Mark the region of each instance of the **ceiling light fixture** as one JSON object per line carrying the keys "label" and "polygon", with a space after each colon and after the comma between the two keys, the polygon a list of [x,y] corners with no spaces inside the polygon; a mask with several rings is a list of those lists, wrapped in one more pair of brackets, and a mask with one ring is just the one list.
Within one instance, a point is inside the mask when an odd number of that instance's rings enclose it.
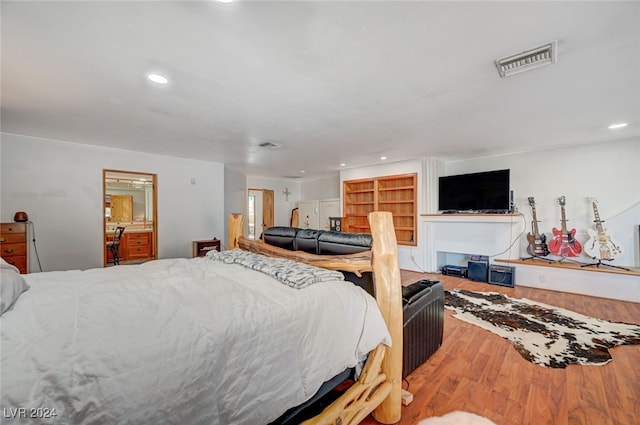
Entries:
{"label": "ceiling light fixture", "polygon": [[607,127],[610,129],[617,129],[626,127],[629,124],[627,123],[615,123],[617,124],[612,124]]}
{"label": "ceiling light fixture", "polygon": [[519,53],[494,60],[495,65],[501,77],[505,77],[554,63],[557,61],[557,39],[543,45],[529,49]]}
{"label": "ceiling light fixture", "polygon": [[345,167],[346,165],[346,163],[341,163],[340,165],[341,167]]}
{"label": "ceiling light fixture", "polygon": [[164,76],[159,74],[152,73],[147,75],[147,78],[151,81],[158,84],[166,84],[168,83],[168,79]]}
{"label": "ceiling light fixture", "polygon": [[381,160],[385,160],[388,158],[385,156],[381,156],[380,158]]}

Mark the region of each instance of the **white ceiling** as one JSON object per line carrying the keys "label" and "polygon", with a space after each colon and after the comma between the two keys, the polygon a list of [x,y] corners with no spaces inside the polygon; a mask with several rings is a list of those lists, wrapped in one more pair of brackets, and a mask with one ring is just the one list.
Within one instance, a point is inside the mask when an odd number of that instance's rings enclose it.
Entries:
{"label": "white ceiling", "polygon": [[[2,1],[2,89],[1,130],[6,132],[183,157],[224,162],[249,174],[269,177],[321,175],[339,170],[341,162],[352,168],[379,163],[382,154],[392,161],[423,157],[460,159],[614,140],[640,136],[640,2],[591,1],[533,2],[446,2],[318,1],[279,2],[238,0],[230,5],[216,2],[96,1]],[[492,60],[558,39],[557,63],[507,78],[500,78]],[[144,78],[149,71],[167,75],[171,83],[161,88]],[[266,140],[283,144],[279,151],[257,147]],[[630,126],[613,132],[606,126],[622,120]]]}

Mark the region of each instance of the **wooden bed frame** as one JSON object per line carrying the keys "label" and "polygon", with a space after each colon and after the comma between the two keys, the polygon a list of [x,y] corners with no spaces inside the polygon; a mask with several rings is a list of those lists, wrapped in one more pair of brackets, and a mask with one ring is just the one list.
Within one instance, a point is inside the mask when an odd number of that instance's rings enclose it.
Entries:
{"label": "wooden bed frame", "polygon": [[266,244],[262,241],[250,240],[242,236],[243,218],[241,214],[232,213],[229,218],[229,249],[238,248],[274,257],[282,257],[328,269],[354,272],[357,276],[366,271],[373,271],[376,299],[392,339],[392,346],[378,345],[370,354],[359,379],[334,402],[319,415],[304,422],[303,425],[356,425],[371,413],[378,422],[385,424],[394,424],[400,420],[403,397],[402,382],[403,330],[402,292],[397,250],[397,243],[393,223],[393,218],[391,212],[372,212],[368,216],[373,242],[371,251],[356,254],[320,256],[299,251],[291,251]]}

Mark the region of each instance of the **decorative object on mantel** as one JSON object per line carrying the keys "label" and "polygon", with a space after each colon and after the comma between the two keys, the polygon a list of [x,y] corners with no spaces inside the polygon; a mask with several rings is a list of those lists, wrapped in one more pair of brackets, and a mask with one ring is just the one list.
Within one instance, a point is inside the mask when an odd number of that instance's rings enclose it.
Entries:
{"label": "decorative object on mantel", "polygon": [[417,425],[496,425],[495,423],[487,418],[468,412],[458,411],[454,411],[438,417],[431,417],[420,421]]}
{"label": "decorative object on mantel", "polygon": [[514,299],[495,292],[476,292],[459,289],[449,291],[445,291],[445,307],[456,312],[453,317],[488,330],[509,340],[524,359],[541,366],[552,368],[564,368],[570,364],[595,365],[603,365],[612,360],[609,349],[617,345],[640,345],[640,326],[632,324],[619,323],[588,317],[572,311],[525,299]]}
{"label": "decorative object on mantel", "polygon": [[289,201],[289,196],[293,193],[289,191],[288,187],[282,192],[285,197],[285,200],[288,201]]}

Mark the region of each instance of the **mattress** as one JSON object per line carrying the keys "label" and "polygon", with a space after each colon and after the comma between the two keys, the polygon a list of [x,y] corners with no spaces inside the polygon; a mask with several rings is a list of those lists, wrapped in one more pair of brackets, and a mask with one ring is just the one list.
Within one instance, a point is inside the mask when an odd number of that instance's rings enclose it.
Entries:
{"label": "mattress", "polygon": [[345,281],[321,282],[302,289],[291,288],[264,274],[235,264],[226,264],[206,258],[160,260],[136,265],[77,271],[39,273],[26,275],[30,288],[2,318],[1,404],[5,412],[3,423],[33,423],[33,419],[19,417],[21,413],[55,412],[55,416],[38,418],[38,423],[73,424],[266,424],[311,397],[323,383],[347,368],[356,366],[379,343],[391,344],[389,334],[374,299],[363,290]]}

